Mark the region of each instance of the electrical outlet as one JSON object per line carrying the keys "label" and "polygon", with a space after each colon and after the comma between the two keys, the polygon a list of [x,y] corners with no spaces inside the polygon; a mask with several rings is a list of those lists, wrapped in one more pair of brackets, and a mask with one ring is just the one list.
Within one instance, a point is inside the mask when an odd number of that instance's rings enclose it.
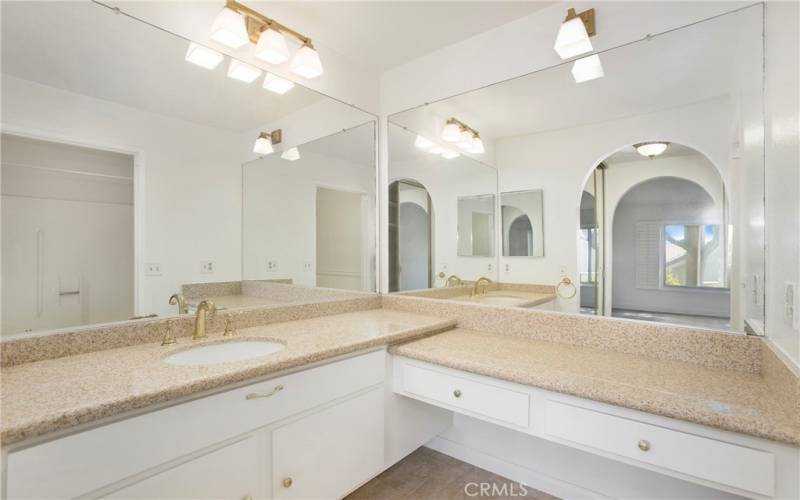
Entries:
{"label": "electrical outlet", "polygon": [[493,270],[493,265],[492,263],[488,263],[487,270],[488,272],[492,272]]}
{"label": "electrical outlet", "polygon": [[510,273],[511,271],[510,266],[507,262],[505,265],[505,271],[506,273]]}
{"label": "electrical outlet", "polygon": [[785,324],[793,328],[796,326],[797,322],[797,308],[796,310],[798,300],[797,295],[797,283],[786,282],[784,286],[784,309],[783,318]]}
{"label": "electrical outlet", "polygon": [[266,263],[266,268],[267,272],[277,272],[279,268],[277,260],[270,260],[268,259]]}
{"label": "electrical outlet", "polygon": [[215,264],[213,260],[203,260],[205,261],[200,261],[200,272],[204,274],[210,274],[215,272]]}
{"label": "electrical outlet", "polygon": [[161,267],[159,262],[151,262],[145,264],[145,275],[150,276],[159,276],[162,274]]}
{"label": "electrical outlet", "polygon": [[305,262],[303,265],[303,270],[309,272],[313,270],[313,266],[311,262]]}

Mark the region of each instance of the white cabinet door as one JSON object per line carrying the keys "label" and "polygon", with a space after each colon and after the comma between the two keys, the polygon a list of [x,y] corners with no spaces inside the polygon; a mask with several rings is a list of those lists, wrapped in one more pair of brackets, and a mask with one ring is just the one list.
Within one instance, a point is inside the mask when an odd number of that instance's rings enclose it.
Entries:
{"label": "white cabinet door", "polygon": [[244,439],[214,450],[109,494],[103,498],[126,499],[226,499],[265,498],[268,494],[268,463],[269,455],[267,435],[252,435]]}
{"label": "white cabinet door", "polygon": [[384,457],[384,413],[383,388],[376,388],[366,393],[305,417],[273,431],[272,437],[273,447],[273,497],[277,499],[308,499],[340,498],[381,471]]}

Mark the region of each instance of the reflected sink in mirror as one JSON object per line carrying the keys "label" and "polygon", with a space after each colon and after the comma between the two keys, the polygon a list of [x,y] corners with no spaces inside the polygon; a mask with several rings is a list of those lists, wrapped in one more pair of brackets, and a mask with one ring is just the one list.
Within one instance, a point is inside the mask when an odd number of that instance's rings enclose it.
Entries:
{"label": "reflected sink in mirror", "polygon": [[276,353],[285,349],[286,345],[273,341],[266,341],[253,340],[249,341],[235,341],[201,345],[177,352],[164,357],[163,360],[166,364],[187,366],[216,364],[228,362],[247,360]]}

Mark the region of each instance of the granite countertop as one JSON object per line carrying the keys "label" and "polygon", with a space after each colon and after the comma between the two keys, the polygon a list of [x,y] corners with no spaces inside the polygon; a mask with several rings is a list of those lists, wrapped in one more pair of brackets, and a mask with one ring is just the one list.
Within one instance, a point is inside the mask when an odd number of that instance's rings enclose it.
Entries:
{"label": "granite countertop", "polygon": [[[515,307],[531,307],[547,303],[556,299],[556,294],[552,293],[533,292],[501,289],[501,290],[490,291],[485,294],[473,296],[469,295],[461,295],[449,298],[453,300]],[[492,302],[493,298],[499,301]]]}
{"label": "granite countertop", "polygon": [[708,368],[696,364],[600,350],[590,348],[457,328],[440,334],[390,347],[391,353],[452,368],[655,414],[800,446],[800,419],[788,412],[760,374]]}
{"label": "granite countertop", "polygon": [[242,361],[199,366],[177,366],[164,363],[161,358],[191,346],[222,341],[220,334],[209,335],[209,339],[199,343],[181,337],[176,345],[162,346],[157,342],[92,352],[4,367],[0,372],[2,383],[0,387],[0,441],[3,445],[69,428],[138,409],[261,377],[342,355],[420,337],[454,327],[456,321],[404,312],[375,309],[243,329],[231,340],[272,339],[286,344],[286,348],[269,356]]}

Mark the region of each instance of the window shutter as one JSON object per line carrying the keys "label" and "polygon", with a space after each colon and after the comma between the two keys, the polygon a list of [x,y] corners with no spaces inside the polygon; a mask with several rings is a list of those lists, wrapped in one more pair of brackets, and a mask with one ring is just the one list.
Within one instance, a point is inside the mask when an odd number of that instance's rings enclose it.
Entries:
{"label": "window shutter", "polygon": [[642,289],[658,289],[659,285],[660,265],[659,264],[660,225],[656,223],[646,222],[640,222],[636,224],[636,287]]}

